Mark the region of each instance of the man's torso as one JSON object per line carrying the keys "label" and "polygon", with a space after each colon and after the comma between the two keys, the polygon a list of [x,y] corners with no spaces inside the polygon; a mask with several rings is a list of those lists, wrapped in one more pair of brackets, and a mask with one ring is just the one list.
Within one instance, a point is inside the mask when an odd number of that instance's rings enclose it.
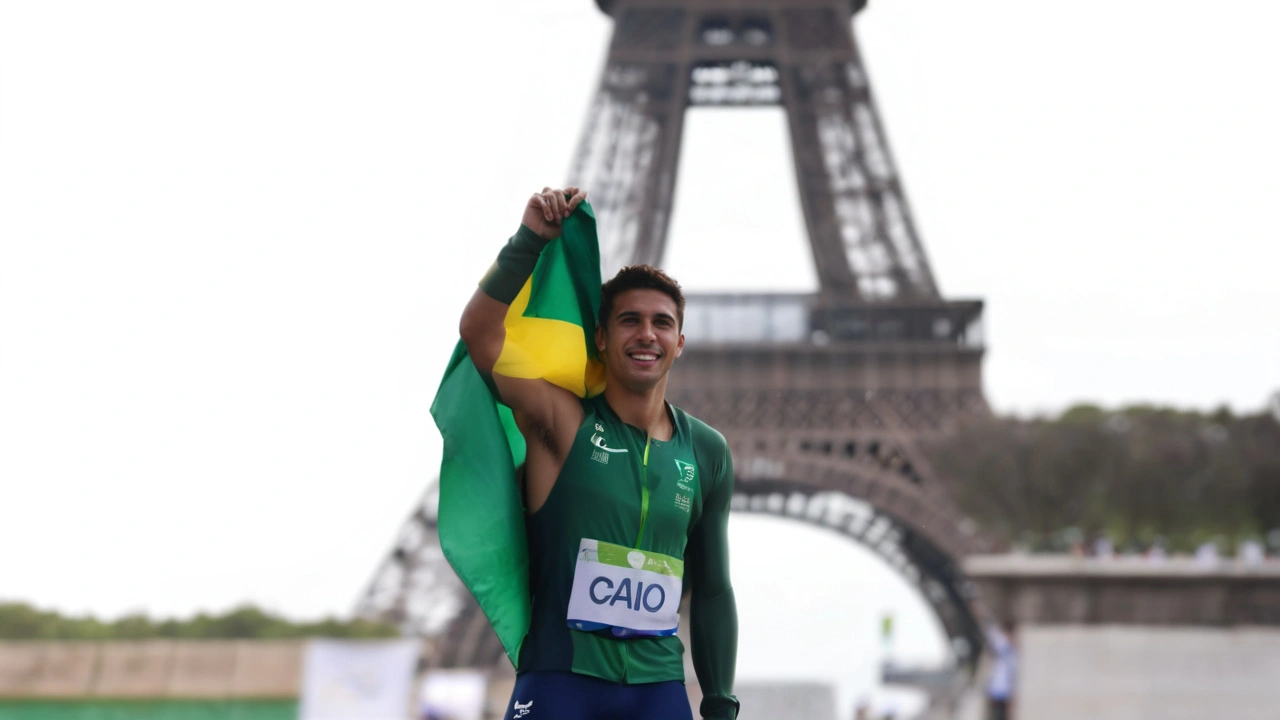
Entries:
{"label": "man's torso", "polygon": [[[668,442],[647,438],[643,431],[623,423],[601,397],[583,401],[584,415],[562,469],[544,504],[527,518],[531,566],[530,579],[533,602],[532,626],[521,653],[520,672],[544,670],[577,672],[616,682],[637,683],[683,680],[683,643],[675,636],[619,639],[606,632],[584,632],[568,627],[567,614],[580,545],[584,538],[683,559],[690,529],[701,516],[704,478],[695,453],[694,435],[702,424],[673,407],[674,434]],[[593,600],[645,612],[637,598],[619,596],[618,589],[599,585]]]}

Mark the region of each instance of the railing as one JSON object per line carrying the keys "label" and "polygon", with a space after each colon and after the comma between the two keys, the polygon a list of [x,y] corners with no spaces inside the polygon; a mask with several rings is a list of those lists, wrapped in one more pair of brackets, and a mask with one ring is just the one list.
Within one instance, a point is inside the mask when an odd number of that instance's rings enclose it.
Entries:
{"label": "railing", "polygon": [[689,342],[695,344],[797,344],[924,343],[978,350],[985,344],[981,301],[943,301],[912,304],[842,304],[825,301],[818,295],[802,294],[698,294],[688,296],[685,314],[685,334]]}

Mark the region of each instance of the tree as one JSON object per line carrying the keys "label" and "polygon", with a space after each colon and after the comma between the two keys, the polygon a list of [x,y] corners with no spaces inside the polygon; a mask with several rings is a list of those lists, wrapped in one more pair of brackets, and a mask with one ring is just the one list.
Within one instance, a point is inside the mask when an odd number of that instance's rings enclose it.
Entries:
{"label": "tree", "polygon": [[1225,409],[1204,415],[1151,406],[1133,406],[1113,411],[1083,404],[1069,409],[1056,418],[993,417],[968,423],[950,435],[925,447],[960,507],[987,530],[1008,542],[1043,550],[1059,550],[1069,528],[1079,528],[1087,537],[1105,533],[1120,546],[1147,546],[1158,537],[1168,538],[1176,549],[1190,549],[1205,538],[1219,535],[1239,540],[1280,528],[1280,419],[1268,413],[1237,417]]}
{"label": "tree", "polygon": [[66,617],[56,612],[39,610],[25,603],[0,603],[0,639],[19,640],[89,640],[169,638],[194,639],[250,639],[324,637],[341,638],[384,638],[397,636],[397,629],[387,624],[360,619],[344,620],[329,618],[309,623],[296,623],[249,605],[240,606],[220,615],[200,614],[188,620],[168,619],[157,622],[140,613],[129,614],[111,622],[104,622],[92,617]]}

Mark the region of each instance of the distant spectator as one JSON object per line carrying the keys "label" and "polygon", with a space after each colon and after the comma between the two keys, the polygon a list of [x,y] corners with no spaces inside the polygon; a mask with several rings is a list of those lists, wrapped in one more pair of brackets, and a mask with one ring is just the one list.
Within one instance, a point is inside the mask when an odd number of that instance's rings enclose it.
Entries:
{"label": "distant spectator", "polygon": [[1256,540],[1251,538],[1244,541],[1238,546],[1238,559],[1242,562],[1249,565],[1254,565],[1261,564],[1265,558],[1265,552],[1261,543]]}
{"label": "distant spectator", "polygon": [[1106,535],[1101,535],[1094,541],[1093,552],[1094,556],[1103,559],[1111,559],[1114,555],[1114,548],[1110,539]]}
{"label": "distant spectator", "polygon": [[1155,562],[1162,562],[1166,560],[1168,556],[1163,539],[1157,538],[1147,550],[1145,556],[1148,561]]}
{"label": "distant spectator", "polygon": [[1012,713],[1016,686],[1017,656],[1015,645],[1015,629],[1012,621],[1005,621],[1003,629],[993,624],[987,629],[987,639],[994,657],[991,674],[986,690],[988,701],[988,720],[1009,720],[1013,717]]}
{"label": "distant spectator", "polygon": [[1083,557],[1086,555],[1083,532],[1079,528],[1073,527],[1068,527],[1063,530],[1061,536],[1063,541],[1069,549],[1069,553],[1074,557]]}
{"label": "distant spectator", "polygon": [[1206,541],[1199,546],[1196,551],[1195,556],[1196,562],[1203,566],[1213,566],[1217,564],[1219,560],[1219,556],[1217,543],[1213,541]]}

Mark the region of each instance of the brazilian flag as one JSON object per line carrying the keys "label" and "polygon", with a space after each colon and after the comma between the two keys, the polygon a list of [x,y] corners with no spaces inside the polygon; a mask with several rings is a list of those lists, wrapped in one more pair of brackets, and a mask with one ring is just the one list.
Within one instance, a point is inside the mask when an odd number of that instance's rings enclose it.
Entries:
{"label": "brazilian flag", "polygon": [[[513,665],[518,663],[520,647],[530,626],[531,608],[524,514],[515,472],[524,461],[526,447],[509,408],[501,403],[471,361],[463,343],[458,343],[430,410],[443,437],[438,525],[441,547],[448,561],[486,614]],[[604,368],[596,359],[593,339],[601,289],[600,262],[595,217],[585,201],[563,223],[562,237],[546,246],[533,272],[510,307],[505,319],[506,338],[494,372],[512,378],[545,379],[583,398],[597,395],[604,390]]]}

